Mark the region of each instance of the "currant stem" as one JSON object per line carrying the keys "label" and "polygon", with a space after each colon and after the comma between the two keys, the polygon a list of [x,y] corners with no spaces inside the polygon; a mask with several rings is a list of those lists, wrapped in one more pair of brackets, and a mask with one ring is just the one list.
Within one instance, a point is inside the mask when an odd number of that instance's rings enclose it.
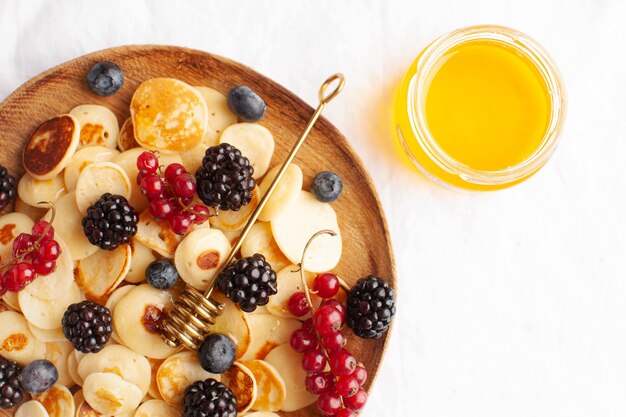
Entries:
{"label": "currant stem", "polygon": [[324,235],[337,236],[337,233],[332,230],[327,229],[319,231],[312,236],[307,242],[303,251],[301,261],[299,265],[300,269],[299,271],[303,288],[307,302],[313,314],[315,313],[315,308],[313,305],[311,297],[311,291],[308,286],[304,273],[305,270],[304,265],[306,254],[311,243],[319,236]]}

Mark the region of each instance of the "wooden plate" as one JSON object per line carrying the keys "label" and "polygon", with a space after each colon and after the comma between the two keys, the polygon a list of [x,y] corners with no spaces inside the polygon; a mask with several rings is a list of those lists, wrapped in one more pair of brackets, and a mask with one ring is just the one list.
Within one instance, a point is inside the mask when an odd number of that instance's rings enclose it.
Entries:
{"label": "wooden plate", "polygon": [[[142,81],[156,77],[173,77],[194,85],[207,85],[225,94],[235,85],[248,85],[265,99],[268,111],[262,123],[271,130],[276,140],[276,149],[272,166],[282,162],[313,112],[313,108],[279,84],[245,66],[227,59],[196,50],[166,46],[124,46],[96,52],[62,64],[28,81],[0,104],[0,163],[19,178],[24,172],[21,163],[22,147],[30,133],[43,121],[56,115],[66,113],[77,105],[91,103],[104,105],[115,112],[121,124],[129,115],[129,103],[133,92]],[[317,123],[296,158],[296,163],[302,167],[305,177],[304,189],[309,189],[312,177],[321,170],[330,169],[341,175],[344,182],[344,194],[333,205],[338,215],[344,241],[343,258],[335,271],[351,284],[363,276],[374,274],[385,278],[396,289],[396,278],[392,249],[386,222],[379,199],[366,169],[345,138],[329,121],[322,117]],[[124,71],[126,80],[122,89],[112,97],[104,98],[92,94],[86,83],[86,75],[91,65],[103,59],[118,63]],[[381,360],[390,337],[390,332],[378,341],[364,341],[349,333],[349,348],[369,371],[368,390],[381,364]],[[320,414],[313,406],[308,409],[286,415],[302,417]],[[342,106],[341,95],[329,105]],[[320,84],[329,74],[319,74]],[[316,98],[311,96],[310,101],[316,104]],[[11,415],[0,411],[0,416]]]}

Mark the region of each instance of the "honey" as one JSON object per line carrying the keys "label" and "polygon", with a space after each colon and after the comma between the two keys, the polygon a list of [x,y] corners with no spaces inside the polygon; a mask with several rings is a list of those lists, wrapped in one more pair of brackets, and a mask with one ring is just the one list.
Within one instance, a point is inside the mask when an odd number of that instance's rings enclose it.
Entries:
{"label": "honey", "polygon": [[395,107],[395,119],[402,144],[415,164],[431,176],[454,186],[466,189],[487,190],[508,187],[529,177],[545,164],[556,146],[556,139],[562,123],[564,108],[562,87],[555,68],[547,56],[533,40],[509,28],[480,26],[460,30],[438,39],[420,54],[402,84]]}

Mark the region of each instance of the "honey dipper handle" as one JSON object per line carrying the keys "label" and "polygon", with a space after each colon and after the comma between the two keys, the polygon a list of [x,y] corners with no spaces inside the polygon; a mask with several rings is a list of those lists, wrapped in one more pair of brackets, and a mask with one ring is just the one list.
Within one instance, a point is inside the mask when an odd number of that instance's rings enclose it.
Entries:
{"label": "honey dipper handle", "polygon": [[[204,297],[209,297],[213,291],[217,277],[234,259],[249,231],[256,221],[284,174],[286,170],[295,157],[297,153],[320,116],[325,106],[341,92],[345,84],[345,77],[341,74],[337,73],[329,77],[321,86],[318,95],[319,103],[317,108],[311,117],[307,125],[293,146],[290,152],[267,191],[263,196],[245,226],[236,242],[222,265],[214,276],[208,290],[207,290]],[[334,84],[337,84],[330,92],[326,91]]]}

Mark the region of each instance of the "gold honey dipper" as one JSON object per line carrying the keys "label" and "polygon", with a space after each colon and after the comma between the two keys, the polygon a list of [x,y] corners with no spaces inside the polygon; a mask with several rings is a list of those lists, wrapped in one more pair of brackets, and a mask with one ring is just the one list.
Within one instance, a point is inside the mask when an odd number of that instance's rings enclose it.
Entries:
{"label": "gold honey dipper", "polygon": [[[217,277],[234,259],[248,233],[276,188],[283,175],[320,116],[325,106],[341,92],[345,84],[345,77],[341,74],[334,74],[325,81],[320,88],[318,95],[319,103],[315,111],[278,172],[275,178],[255,209],[229,254],[214,276],[207,291],[203,293],[190,285],[186,285],[185,291],[181,294],[169,316],[164,322],[162,336],[165,343],[172,347],[184,346],[191,350],[197,350],[210,331],[209,326],[215,324],[215,319],[221,315],[224,306],[215,300],[212,295]],[[327,91],[333,83],[337,84],[333,90],[328,93]]]}

